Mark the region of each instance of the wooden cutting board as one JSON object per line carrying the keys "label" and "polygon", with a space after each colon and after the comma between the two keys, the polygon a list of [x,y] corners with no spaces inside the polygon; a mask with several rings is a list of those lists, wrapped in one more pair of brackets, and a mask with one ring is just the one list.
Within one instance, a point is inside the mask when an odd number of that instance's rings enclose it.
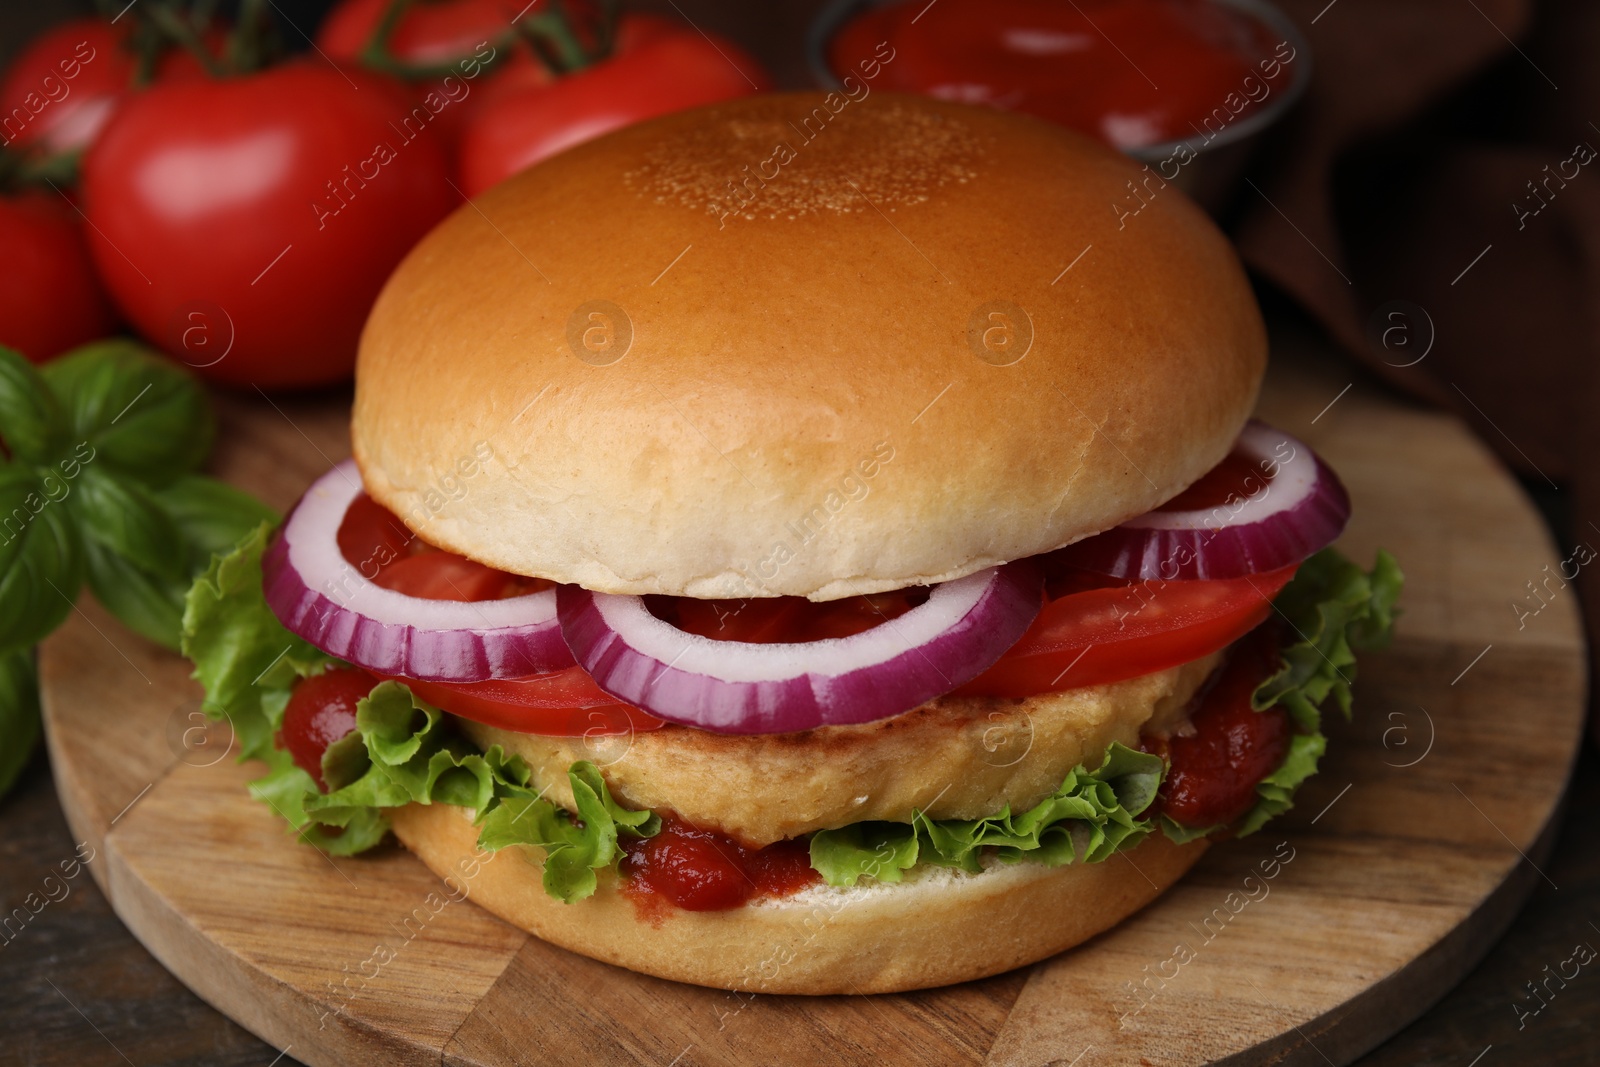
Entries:
{"label": "wooden cutting board", "polygon": [[[203,726],[186,663],[130,635],[89,601],[41,650],[46,725],[60,798],[76,836],[95,852],[89,868],[129,928],[180,980],[249,1029],[306,1064],[824,1064],[1181,1065],[1209,1063],[1346,1064],[1418,1015],[1466,972],[1504,930],[1537,879],[1580,736],[1586,670],[1573,594],[1552,580],[1537,616],[1513,611],[1574,547],[1553,545],[1533,508],[1497,461],[1455,421],[1377,396],[1303,353],[1286,358],[1281,343],[1261,414],[1314,444],[1348,481],[1356,507],[1343,549],[1366,562],[1380,544],[1396,553],[1409,578],[1394,647],[1362,660],[1354,724],[1332,723],[1330,754],[1292,813],[1253,838],[1215,847],[1185,880],[1127,923],[1068,954],[994,979],[914,994],[816,999],[737,995],[647,978],[553,948],[444,893],[432,874],[398,847],[337,861],[292,841],[279,818],[244,792],[252,770],[227,758],[227,728]],[[225,401],[220,473],[283,508],[346,450],[346,396],[309,402]]]}

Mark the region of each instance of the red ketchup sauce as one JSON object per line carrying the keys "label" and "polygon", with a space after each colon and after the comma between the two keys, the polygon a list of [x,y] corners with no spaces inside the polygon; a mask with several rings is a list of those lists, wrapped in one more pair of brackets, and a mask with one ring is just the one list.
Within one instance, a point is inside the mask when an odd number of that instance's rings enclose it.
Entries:
{"label": "red ketchup sauce", "polygon": [[1161,811],[1183,826],[1197,828],[1230,823],[1246,814],[1257,800],[1256,785],[1283,764],[1293,733],[1288,713],[1280,706],[1257,712],[1249,704],[1255,688],[1279,667],[1278,637],[1273,626],[1261,626],[1231,649],[1228,660],[1199,697],[1199,708],[1192,719],[1192,735],[1145,739],[1144,747],[1168,758],[1170,766],[1152,815]]}
{"label": "red ketchup sauce", "polygon": [[869,9],[840,28],[828,46],[830,66],[840,78],[874,78],[870,88],[912,92],[1031,114],[1087,134],[1122,150],[1189,138],[1238,120],[1288,84],[1281,67],[1294,59],[1257,19],[1207,0],[978,0],[904,0]]}
{"label": "red ketchup sauce", "polygon": [[809,864],[809,845],[803,841],[784,841],[760,848],[748,848],[723,835],[699,829],[669,815],[664,817],[660,833],[650,838],[622,838],[619,842],[625,853],[619,868],[624,877],[623,890],[643,915],[659,923],[674,907],[691,911],[714,911],[735,908],[759,897],[785,897],[820,881],[820,876]]}

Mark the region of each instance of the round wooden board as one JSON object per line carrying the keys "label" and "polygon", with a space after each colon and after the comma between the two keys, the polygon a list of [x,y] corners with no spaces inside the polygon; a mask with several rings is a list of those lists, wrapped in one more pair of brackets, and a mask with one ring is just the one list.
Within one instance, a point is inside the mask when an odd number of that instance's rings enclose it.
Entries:
{"label": "round wooden board", "polygon": [[[286,837],[282,821],[244,791],[253,770],[222,757],[227,736],[197,732],[197,690],[182,659],[141,642],[88,602],[41,650],[47,736],[62,804],[76,835],[96,852],[89,867],[121,917],[152,953],[201,996],[292,1057],[314,1065],[423,1063],[888,1064],[969,1063],[1055,1065],[1349,1062],[1415,1017],[1461,977],[1503,931],[1536,879],[1580,736],[1586,670],[1572,594],[1566,590],[1521,625],[1510,605],[1562,558],[1532,508],[1497,462],[1455,422],[1369,393],[1306,353],[1308,342],[1280,339],[1261,413],[1314,444],[1347,479],[1357,510],[1342,547],[1363,562],[1381,545],[1396,553],[1409,577],[1397,642],[1362,661],[1354,724],[1332,723],[1330,753],[1292,812],[1256,837],[1215,847],[1181,884],[1112,932],[1051,961],[982,982],[904,995],[810,999],[743,995],[683,986],[609,967],[546,945],[443,893],[439,882],[402,849],[335,861]],[[219,471],[282,508],[347,449],[344,397],[289,404],[227,401]]]}

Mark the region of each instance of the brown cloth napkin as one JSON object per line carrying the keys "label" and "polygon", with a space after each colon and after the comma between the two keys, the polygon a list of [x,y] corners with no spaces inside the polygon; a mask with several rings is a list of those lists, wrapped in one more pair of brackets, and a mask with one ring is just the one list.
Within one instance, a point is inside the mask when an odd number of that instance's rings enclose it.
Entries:
{"label": "brown cloth napkin", "polygon": [[[1311,90],[1271,151],[1233,229],[1247,263],[1308,310],[1359,360],[1397,387],[1456,411],[1531,484],[1565,488],[1572,515],[1552,569],[1582,544],[1600,547],[1600,161],[1600,3],[1573,0],[1280,0],[1310,39],[1315,72]],[[1600,558],[1580,569],[1577,582],[1589,620],[1600,620]],[[1600,628],[1590,622],[1591,659],[1600,648]]]}

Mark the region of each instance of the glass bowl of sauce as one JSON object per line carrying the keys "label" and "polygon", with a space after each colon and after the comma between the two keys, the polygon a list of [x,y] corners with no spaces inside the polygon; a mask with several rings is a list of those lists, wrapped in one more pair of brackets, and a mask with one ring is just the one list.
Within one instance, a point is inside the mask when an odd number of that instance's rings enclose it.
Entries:
{"label": "glass bowl of sauce", "polygon": [[1074,129],[1129,155],[1215,212],[1226,204],[1260,135],[1284,116],[1303,93],[1311,77],[1310,49],[1294,22],[1263,0],[906,0],[834,0],[813,25],[807,49],[814,76],[822,86],[858,95],[877,90],[909,92],[1025,113]]}

